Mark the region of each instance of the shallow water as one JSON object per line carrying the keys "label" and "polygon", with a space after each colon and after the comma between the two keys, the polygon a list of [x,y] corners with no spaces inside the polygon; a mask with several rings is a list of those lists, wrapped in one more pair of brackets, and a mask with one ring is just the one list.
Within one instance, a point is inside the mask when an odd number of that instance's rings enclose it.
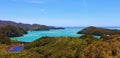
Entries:
{"label": "shallow water", "polygon": [[25,36],[18,37],[10,38],[11,40],[15,40],[27,42],[31,42],[35,40],[45,36],[54,37],[67,36],[76,36],[74,37],[79,36],[81,35],[76,33],[84,28],[67,28],[63,30],[56,30],[42,31],[28,31],[28,34],[23,35]]}
{"label": "shallow water", "polygon": [[[28,34],[23,35],[25,36],[18,37],[10,38],[11,40],[15,40],[27,42],[31,42],[42,37],[46,36],[50,37],[54,37],[67,36],[74,36],[75,37],[80,36],[82,35],[76,33],[84,28],[78,27],[74,27],[72,28],[66,28],[63,30],[56,30],[42,31],[28,31]],[[103,27],[105,28],[112,29],[116,29],[120,30],[120,28],[116,27],[118,28],[114,27],[110,28],[112,27]],[[94,36],[97,38],[99,38],[99,36]]]}

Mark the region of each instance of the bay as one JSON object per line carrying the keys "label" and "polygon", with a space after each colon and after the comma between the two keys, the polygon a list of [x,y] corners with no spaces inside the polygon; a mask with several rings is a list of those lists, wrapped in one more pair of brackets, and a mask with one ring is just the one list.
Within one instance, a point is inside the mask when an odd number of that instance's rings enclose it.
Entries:
{"label": "bay", "polygon": [[23,35],[25,36],[17,37],[13,37],[9,39],[14,40],[26,42],[31,42],[42,37],[48,36],[49,37],[59,37],[64,36],[65,37],[70,36],[77,37],[81,35],[76,33],[84,28],[81,27],[68,27],[62,30],[56,30],[42,31],[28,31],[28,34]]}
{"label": "bay", "polygon": [[[61,30],[56,30],[42,31],[28,31],[28,34],[23,35],[25,36],[17,37],[13,37],[9,39],[14,40],[26,42],[31,42],[42,37],[48,36],[49,37],[62,37],[60,36],[69,37],[67,36],[77,37],[81,36],[81,34],[77,34],[77,32],[85,28],[86,27],[66,27],[65,29]],[[105,28],[112,29],[116,29],[120,30],[120,27],[102,27]],[[95,36],[98,37],[99,39],[99,36]]]}

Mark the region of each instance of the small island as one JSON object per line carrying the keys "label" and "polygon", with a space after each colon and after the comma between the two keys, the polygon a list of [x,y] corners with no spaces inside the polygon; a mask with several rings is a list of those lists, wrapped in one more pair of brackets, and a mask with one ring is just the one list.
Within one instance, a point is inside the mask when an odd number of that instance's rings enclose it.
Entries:
{"label": "small island", "polygon": [[99,36],[107,35],[111,36],[112,35],[120,35],[120,30],[115,30],[103,28],[90,26],[91,27],[88,27],[78,32],[78,34],[86,34]]}
{"label": "small island", "polygon": [[120,34],[120,30],[109,29],[98,27],[91,26],[86,28],[85,28],[82,30],[76,33],[79,34],[85,34],[90,35],[99,36],[104,39],[110,39],[116,36],[119,36]]}

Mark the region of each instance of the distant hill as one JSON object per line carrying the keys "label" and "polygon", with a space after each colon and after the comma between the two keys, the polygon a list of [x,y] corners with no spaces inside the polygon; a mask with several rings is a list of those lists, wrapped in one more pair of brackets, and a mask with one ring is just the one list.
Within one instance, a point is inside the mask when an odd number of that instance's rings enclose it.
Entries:
{"label": "distant hill", "polygon": [[32,30],[37,31],[44,30],[57,29],[65,29],[60,27],[57,28],[53,26],[49,26],[37,24],[31,24],[33,25],[29,24],[22,23],[18,23],[11,21],[6,21],[0,20],[0,45],[1,43],[4,44],[10,44],[10,40],[9,37],[15,37],[24,36],[22,35],[27,34],[27,31],[34,31]]}
{"label": "distant hill", "polygon": [[49,27],[48,27],[44,25],[40,25],[34,24],[32,25],[30,24],[18,23],[10,21],[6,21],[0,20],[0,26],[12,25],[18,27],[23,28],[25,30],[41,30],[46,29],[44,30],[49,30]]}
{"label": "distant hill", "polygon": [[[65,28],[58,27],[58,28],[53,26],[49,26],[37,24],[31,24],[33,25],[29,24],[22,23],[18,23],[11,21],[6,21],[0,20],[0,26],[4,26],[11,25],[21,28],[22,28],[27,31],[30,30],[39,31],[40,30],[44,30],[57,29],[63,29]],[[51,29],[51,27],[52,27],[52,28]]]}

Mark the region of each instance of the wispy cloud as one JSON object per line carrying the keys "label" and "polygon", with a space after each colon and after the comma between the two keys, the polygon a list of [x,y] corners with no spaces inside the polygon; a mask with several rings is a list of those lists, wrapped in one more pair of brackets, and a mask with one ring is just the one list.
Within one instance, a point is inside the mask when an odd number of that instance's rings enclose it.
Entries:
{"label": "wispy cloud", "polygon": [[27,1],[28,3],[39,4],[43,4],[44,2],[45,1],[41,1],[35,0],[34,1],[32,0],[31,1]]}
{"label": "wispy cloud", "polygon": [[45,12],[47,10],[45,9],[40,9],[41,12]]}
{"label": "wispy cloud", "polygon": [[45,2],[42,0],[10,0],[12,1],[19,2],[23,2],[35,4],[43,4]]}

